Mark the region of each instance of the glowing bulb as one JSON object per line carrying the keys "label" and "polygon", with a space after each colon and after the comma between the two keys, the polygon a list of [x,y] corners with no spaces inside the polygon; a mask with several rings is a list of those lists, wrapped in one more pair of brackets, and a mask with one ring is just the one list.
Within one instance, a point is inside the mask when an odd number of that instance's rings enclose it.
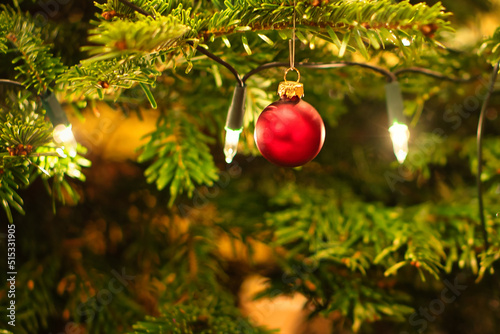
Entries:
{"label": "glowing bulb", "polygon": [[409,46],[411,45],[411,41],[409,39],[405,38],[404,37],[401,41],[404,46]]}
{"label": "glowing bulb", "polygon": [[242,130],[241,129],[237,130],[233,130],[228,128],[226,128],[226,133],[225,144],[224,149],[225,159],[227,163],[231,163],[235,155],[236,155],[239,138],[240,134]]}
{"label": "glowing bulb", "polygon": [[397,159],[400,164],[404,162],[406,157],[408,153],[408,142],[410,134],[407,125],[396,122],[395,121],[389,129],[390,134],[393,145],[394,152]]}
{"label": "glowing bulb", "polygon": [[232,101],[228,111],[225,128],[226,132],[225,144],[224,149],[225,159],[227,163],[231,163],[233,159],[236,154],[240,134],[243,128],[243,123],[246,89],[246,85],[236,85],[234,91]]}
{"label": "glowing bulb", "polygon": [[77,143],[72,131],[72,126],[70,125],[58,124],[53,131],[53,137],[55,142],[63,145],[71,157],[75,157],[77,153],[76,149],[77,147]]}
{"label": "glowing bulb", "polygon": [[60,148],[60,147],[56,149],[56,151],[59,155],[60,157],[64,158],[68,157],[67,156],[64,152],[62,148]]}

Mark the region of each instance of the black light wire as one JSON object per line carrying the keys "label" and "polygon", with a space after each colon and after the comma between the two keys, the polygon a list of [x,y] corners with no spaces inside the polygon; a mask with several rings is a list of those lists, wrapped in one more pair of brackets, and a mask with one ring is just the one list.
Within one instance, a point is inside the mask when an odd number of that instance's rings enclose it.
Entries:
{"label": "black light wire", "polygon": [[21,83],[16,81],[5,79],[0,79],[0,83],[4,84],[8,84],[16,86],[24,89],[26,87]]}
{"label": "black light wire", "polygon": [[478,124],[477,133],[477,158],[478,162],[476,180],[477,184],[478,198],[478,204],[480,221],[481,225],[485,248],[486,252],[489,248],[488,233],[487,233],[484,209],[483,190],[481,178],[483,166],[482,162],[483,154],[482,149],[484,121],[485,119],[487,107],[494,89],[495,84],[499,69],[500,63],[497,63],[494,68],[491,76],[487,94],[481,108]]}
{"label": "black light wire", "polygon": [[[316,69],[320,69],[337,68],[349,66],[358,66],[370,69],[383,75],[387,77],[388,81],[392,81],[396,80],[396,76],[391,72],[385,69],[379,67],[364,63],[351,62],[347,61],[336,61],[338,62],[311,63],[303,62],[295,64],[298,67],[311,68]],[[243,78],[243,82],[246,82],[251,76],[267,69],[279,67],[288,67],[290,64],[283,62],[270,62],[272,63],[263,64],[247,73]]]}
{"label": "black light wire", "polygon": [[140,7],[134,4],[127,0],[120,0],[118,1],[125,5],[137,12],[146,16],[150,16],[154,19],[156,19],[156,16],[146,11]]}
{"label": "black light wire", "polygon": [[[234,76],[239,86],[242,87],[244,86],[244,82],[242,79],[240,75],[235,68],[225,61],[219,57],[202,47],[198,45],[197,47],[196,45],[196,50],[210,58],[220,64],[227,68]],[[194,46],[194,43],[190,41],[186,42],[192,46]]]}
{"label": "black light wire", "polygon": [[394,75],[398,76],[404,73],[412,73],[423,74],[427,76],[445,81],[449,81],[453,82],[462,83],[472,82],[478,80],[481,76],[472,76],[468,78],[455,78],[446,76],[441,73],[437,72],[427,69],[419,67],[408,67],[410,68],[405,68],[394,71]]}

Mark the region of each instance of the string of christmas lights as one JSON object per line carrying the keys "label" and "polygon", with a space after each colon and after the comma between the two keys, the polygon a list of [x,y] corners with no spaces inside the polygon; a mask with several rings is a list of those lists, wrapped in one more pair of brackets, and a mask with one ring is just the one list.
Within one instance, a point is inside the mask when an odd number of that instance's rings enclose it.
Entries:
{"label": "string of christmas lights", "polygon": [[[274,62],[261,65],[241,77],[237,70],[228,63],[201,46],[197,45],[196,50],[225,67],[234,75],[237,83],[235,87],[231,104],[228,113],[225,126],[226,136],[224,150],[227,163],[231,163],[236,153],[240,134],[243,129],[243,121],[246,90],[246,81],[252,76],[266,69],[289,66],[288,70],[296,70],[300,79],[299,67],[320,69],[337,68],[349,66],[357,66],[369,69],[385,76],[387,80],[386,89],[386,97],[389,126],[389,131],[393,144],[394,153],[399,162],[403,163],[408,153],[409,130],[404,119],[403,109],[404,111],[403,98],[397,77],[407,73],[415,73],[425,75],[436,79],[462,83],[476,81],[480,76],[465,78],[455,78],[427,69],[419,67],[412,67],[400,69],[393,72],[383,68],[369,64],[349,61],[338,61],[322,63],[295,63],[295,9],[294,7],[293,35],[290,41],[290,63]],[[72,135],[71,127],[59,103],[53,94],[48,90],[41,100],[56,130],[61,124],[60,131],[54,131],[54,141],[62,142],[71,147],[77,144]],[[497,75],[499,64],[494,67],[487,95],[482,105],[477,134],[477,148],[478,160],[477,187],[479,199],[479,210],[485,246],[489,247],[484,215],[484,206],[482,196],[482,185],[480,177],[482,172],[482,144],[483,128],[485,111],[493,90]],[[144,15],[156,18],[153,14],[149,13],[126,0],[118,0],[123,4]],[[0,83],[4,83],[22,86],[22,84],[7,79],[0,79]],[[301,94],[297,94],[293,96],[300,99]],[[194,43],[188,41],[187,43],[194,47]],[[285,84],[289,83],[286,79],[285,71]]]}

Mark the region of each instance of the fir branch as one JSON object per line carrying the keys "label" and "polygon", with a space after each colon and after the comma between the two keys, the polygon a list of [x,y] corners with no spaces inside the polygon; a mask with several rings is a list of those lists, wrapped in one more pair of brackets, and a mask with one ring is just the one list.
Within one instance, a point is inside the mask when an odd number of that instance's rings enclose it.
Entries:
{"label": "fir branch", "polygon": [[[18,274],[16,278],[16,283],[19,288],[16,292],[16,334],[26,334],[47,331],[49,324],[48,319],[57,315],[56,304],[48,291],[54,291],[56,287],[56,279],[61,267],[61,261],[52,261],[52,257],[46,256],[39,258],[32,258],[19,265]],[[50,255],[55,256],[55,254]]]}
{"label": "fir branch", "polygon": [[[5,109],[0,106],[0,169],[6,181],[0,186],[2,188],[0,196],[3,200],[3,206],[10,220],[12,219],[8,205],[9,204],[22,214],[22,200],[14,191],[16,185],[29,186],[40,174],[47,183],[49,179],[53,179],[53,186],[49,194],[53,195],[55,211],[55,200],[65,201],[65,193],[72,197],[74,203],[78,201],[78,195],[67,181],[66,176],[84,181],[84,177],[80,168],[89,166],[90,162],[80,156],[61,158],[56,152],[56,147],[52,140],[52,125],[44,120],[44,116],[35,111],[36,106],[29,99],[31,95],[18,93],[15,98],[19,99],[15,102],[7,100],[8,105]],[[14,182],[9,182],[11,178]]]}
{"label": "fir branch", "polygon": [[10,208],[12,207],[21,214],[25,214],[23,207],[22,207],[24,203],[21,197],[17,194],[16,190],[19,188],[18,184],[20,179],[27,179],[27,169],[23,166],[19,166],[15,169],[8,169],[6,165],[0,162],[0,201],[3,208],[7,216],[8,222],[13,223],[12,213]]}
{"label": "fir branch", "polygon": [[191,197],[195,188],[195,184],[204,184],[211,186],[217,178],[216,170],[207,143],[211,139],[201,133],[197,127],[181,115],[177,117],[160,116],[157,126],[157,130],[149,135],[151,141],[141,148],[142,152],[138,159],[139,163],[155,159],[154,163],[146,169],[145,175],[149,183],[155,182],[158,189],[162,189],[169,185],[171,197],[168,204],[172,206],[177,196],[185,192]]}
{"label": "fir branch", "polygon": [[146,16],[152,16],[153,19],[157,18],[153,15],[149,13],[145,10],[141,8],[141,5],[138,5],[134,4],[127,0],[118,0],[122,3],[127,6],[131,8],[135,11]]}
{"label": "fir branch", "polygon": [[494,264],[498,262],[500,259],[500,250],[499,245],[495,245],[495,246],[489,249],[482,255],[480,263],[480,268],[476,282],[477,282],[481,281],[488,272],[493,273],[495,269]]}
{"label": "fir branch", "polygon": [[3,28],[3,34],[0,38],[6,38],[14,48],[20,55],[13,60],[13,64],[17,64],[14,70],[18,71],[16,78],[24,77],[23,85],[27,88],[33,87],[38,94],[46,91],[59,75],[65,70],[59,58],[52,56],[49,46],[45,45],[40,36],[40,31],[30,17],[24,17],[7,7],[3,6],[0,15],[0,21],[7,22],[7,27]]}
{"label": "fir branch", "polygon": [[[64,157],[52,155],[49,155],[56,148],[50,147],[42,147],[37,150],[36,154],[31,157],[33,164],[31,171],[31,175],[30,182],[32,182],[39,176],[41,177],[48,193],[53,199],[52,203],[53,211],[56,212],[56,202],[60,202],[64,205],[70,198],[70,203],[74,204],[79,202],[80,196],[73,186],[68,182],[68,178],[75,179],[83,182],[86,180],[85,176],[82,172],[82,167],[91,167],[91,162],[80,155],[72,157],[68,154]],[[79,153],[83,154],[86,152],[84,148],[79,145]]]}
{"label": "fir branch", "polygon": [[[302,31],[323,34],[338,46],[340,50],[344,50],[351,38],[364,38],[376,46],[384,46],[386,37],[400,44],[399,31],[411,35],[418,35],[426,37],[433,37],[438,29],[450,29],[446,19],[448,15],[444,13],[440,4],[429,7],[423,3],[413,6],[407,0],[396,4],[388,0],[383,1],[369,1],[357,2],[345,1],[319,6],[310,5],[309,1],[298,1],[296,6],[297,14],[297,28]],[[278,1],[274,3],[262,0],[249,2],[240,0],[222,11],[214,14],[209,20],[206,29],[201,36],[207,41],[211,38],[238,32],[249,31],[283,30],[290,29],[293,15],[293,1]],[[344,34],[342,41],[335,33]],[[356,42],[357,46],[363,50],[364,45]],[[232,19],[237,16],[238,20]]]}
{"label": "fir branch", "polygon": [[189,8],[190,2],[186,1],[177,1],[155,0],[135,0],[131,1],[123,0],[109,0],[104,4],[100,4],[96,3],[96,7],[100,8],[103,12],[102,16],[106,19],[111,19],[114,17],[125,17],[132,20],[139,18],[136,13],[146,16],[156,17],[155,13],[167,15],[174,9],[182,5]]}
{"label": "fir branch", "polygon": [[109,22],[104,20],[98,27],[90,32],[89,41],[96,45],[83,48],[91,52],[89,54],[103,54],[98,57],[91,58],[89,61],[98,61],[107,60],[111,58],[126,56],[140,56],[145,54],[156,53],[174,48],[185,34],[189,31],[189,27],[182,24],[175,18],[171,16],[161,16],[155,19],[148,17],[133,22],[122,20]]}
{"label": "fir branch", "polygon": [[[404,218],[393,214],[394,221],[390,222],[391,213],[394,209],[369,206],[358,207],[347,202],[343,203],[341,207],[320,205],[328,198],[331,200],[337,196],[333,193],[325,194],[317,189],[303,189],[299,190],[288,190],[276,199],[280,201],[293,201],[293,206],[268,216],[268,225],[276,228],[276,244],[280,246],[290,245],[292,254],[309,254],[309,260],[313,262],[322,261],[331,261],[345,266],[354,271],[359,271],[365,274],[373,264],[382,264],[381,260],[389,254],[394,253],[403,245],[407,247],[402,264],[406,265],[419,263],[418,267],[426,270],[431,274],[437,277],[442,266],[439,262],[445,255],[434,231],[430,231],[426,225],[414,226],[406,222]],[[401,264],[386,262],[386,275],[394,274]],[[364,231],[368,229],[375,231],[380,237],[366,238],[362,241]],[[373,249],[383,250],[373,258]],[[306,242],[296,243],[303,238]],[[298,202],[296,193],[300,193]],[[389,236],[386,240],[382,235]],[[431,244],[428,240],[435,240]]]}
{"label": "fir branch", "polygon": [[[476,250],[480,241],[474,241],[475,222],[471,217],[472,204],[465,208],[461,203],[453,207],[424,204],[404,209],[384,207],[375,204],[359,203],[348,190],[338,184],[335,191],[324,191],[318,188],[290,186],[282,190],[272,201],[279,209],[266,214],[267,225],[274,230],[274,245],[279,247],[284,272],[262,296],[279,289],[285,293],[290,290],[303,292],[311,300],[319,300],[320,310],[327,309],[327,313],[340,310],[344,315],[352,320],[354,330],[359,330],[362,323],[396,315],[402,319],[412,311],[406,305],[395,306],[402,300],[386,303],[389,297],[384,289],[371,290],[371,284],[378,271],[376,267],[382,266],[385,271],[384,276],[392,276],[404,267],[410,267],[420,274],[421,280],[426,280],[425,271],[438,280],[443,269],[448,271],[459,262],[461,267],[467,267],[476,272]],[[490,256],[484,262],[483,274],[498,258]],[[296,268],[308,267],[298,275]],[[448,259],[446,253],[452,254]]]}
{"label": "fir branch", "polygon": [[117,97],[122,89],[128,89],[138,84],[144,84],[149,86],[154,85],[156,77],[162,74],[157,70],[155,64],[156,60],[160,55],[154,57],[144,57],[120,60],[115,59],[99,62],[95,61],[85,64],[85,66],[74,66],[59,78],[58,83],[68,92],[67,96],[67,100],[78,100],[82,98],[89,99],[104,99],[104,94],[115,95]]}
{"label": "fir branch", "polygon": [[[429,8],[426,4],[411,5],[407,0],[396,4],[389,0],[358,2],[339,2],[322,6],[312,6],[307,2],[299,1],[296,6],[297,14],[297,36],[306,42],[303,33],[311,33],[338,46],[340,58],[344,55],[346,50],[358,50],[367,58],[369,57],[366,45],[369,44],[376,49],[383,47],[387,42],[399,46],[402,52],[406,55],[433,38],[438,30],[449,30],[449,24],[446,20],[447,17],[439,3]],[[193,17],[190,11],[184,9],[180,6],[174,10],[170,11],[169,18],[176,18],[181,24],[190,28],[190,32],[178,35],[179,43],[183,39],[199,39],[210,42],[216,38],[238,33],[278,30],[289,30],[292,22],[293,2],[245,1],[240,0],[220,11]],[[103,22],[94,32],[94,39],[107,47],[98,49],[102,52],[110,52],[109,58],[133,51],[133,46],[129,47],[125,37],[141,33],[144,28],[133,29],[135,24],[144,21],[154,24],[166,18],[144,17],[135,22],[117,23],[122,21]],[[148,46],[141,46],[140,51],[154,52],[158,42],[166,42],[170,39],[152,38],[148,34],[134,37]],[[248,54],[251,54],[246,36],[242,35],[243,44]],[[113,26],[121,27],[125,24],[131,30],[127,33]],[[403,46],[403,39],[412,40],[411,47]],[[122,34],[111,33],[115,29]],[[133,6],[128,10],[134,10]]]}
{"label": "fir branch", "polygon": [[[51,134],[50,127],[40,115],[34,112],[30,112],[29,114],[16,113],[0,114],[0,118],[3,122],[2,126],[0,126],[0,138],[2,141],[2,145],[11,149],[11,155],[26,155],[37,149],[39,146],[43,146],[51,141]],[[19,146],[23,147],[21,152],[14,152],[14,149],[18,149]]]}
{"label": "fir branch", "polygon": [[498,27],[492,36],[484,41],[479,50],[479,54],[487,56],[489,62],[493,64],[500,62],[500,27]]}
{"label": "fir branch", "polygon": [[266,330],[262,328],[252,326],[248,320],[243,318],[237,309],[227,296],[215,298],[210,295],[201,297],[199,300],[188,300],[179,305],[167,305],[163,308],[161,317],[149,317],[133,326],[134,331],[129,334],[133,334],[167,331],[174,333],[176,332],[188,334],[232,333],[263,334],[273,333],[275,331]]}
{"label": "fir branch", "polygon": [[500,65],[499,61],[494,67],[490,78],[490,82],[488,87],[488,91],[486,96],[481,107],[478,124],[477,133],[477,155],[478,165],[476,177],[478,196],[479,204],[478,208],[485,248],[487,251],[489,248],[489,243],[484,211],[483,197],[482,180],[482,170],[483,164],[482,160],[483,156],[483,145],[482,147],[483,136],[484,120],[486,116],[486,110],[488,106],[491,96],[493,92],[497,77]]}

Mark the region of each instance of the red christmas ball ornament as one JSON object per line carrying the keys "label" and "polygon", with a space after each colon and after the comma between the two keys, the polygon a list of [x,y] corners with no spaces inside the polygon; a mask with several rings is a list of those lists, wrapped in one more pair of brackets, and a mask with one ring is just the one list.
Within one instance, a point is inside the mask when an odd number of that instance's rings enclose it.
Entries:
{"label": "red christmas ball ornament", "polygon": [[274,164],[285,167],[295,167],[304,165],[316,157],[320,151],[324,143],[325,135],[325,129],[323,121],[318,112],[308,103],[302,100],[303,92],[303,85],[298,82],[286,81],[286,72],[285,75],[285,81],[280,84],[278,91],[280,96],[280,100],[273,103],[266,107],[260,115],[257,121],[254,135],[257,146],[263,157]]}

